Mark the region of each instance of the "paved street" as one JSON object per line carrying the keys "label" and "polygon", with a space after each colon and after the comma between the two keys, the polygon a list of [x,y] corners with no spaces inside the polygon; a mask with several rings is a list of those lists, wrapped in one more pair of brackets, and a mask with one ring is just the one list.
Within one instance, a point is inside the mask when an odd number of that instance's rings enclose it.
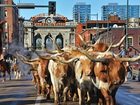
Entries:
{"label": "paved street", "polygon": [[[36,96],[36,90],[31,81],[32,80],[13,80],[9,81],[9,80],[4,83],[1,83],[0,88],[0,105],[53,105],[53,101],[52,100],[46,101],[47,100],[42,97],[38,96]],[[139,105],[140,99],[140,82],[132,81],[131,82],[127,82],[122,85],[119,90],[116,97],[117,99],[118,105]],[[68,102],[67,105],[75,105],[79,104],[77,102],[73,103],[74,102]]]}
{"label": "paved street", "polygon": [[[101,102],[101,104],[112,104],[115,97],[118,105],[140,105],[140,82],[134,79],[140,78],[140,5],[140,0],[91,0],[51,0],[0,0],[0,105],[54,105],[54,100],[57,102],[61,101],[64,96],[60,96],[63,92],[67,91],[67,87],[73,85],[70,90],[68,95],[72,97],[70,92],[75,92],[75,83],[78,83],[79,91],[79,102],[71,102],[72,98],[66,103],[61,102],[61,105],[78,105],[79,103],[84,104],[84,100],[95,102],[94,100],[99,99],[97,96],[104,98]],[[116,97],[112,95],[116,86],[123,82],[127,73],[132,75],[127,75],[128,81],[121,85],[117,92]],[[50,95],[51,100],[46,99],[47,95],[51,92],[48,88],[50,88],[50,79],[52,83],[54,92]],[[94,94],[95,92],[93,85],[96,85],[99,91],[98,95]],[[46,94],[46,97],[36,94]],[[9,77],[10,80],[3,81]],[[64,91],[61,90],[65,87]],[[2,82],[2,76],[4,77]]]}
{"label": "paved street", "polygon": [[121,105],[139,105],[140,101],[140,82],[136,81],[137,80],[134,81],[130,80],[130,81],[123,84],[120,88],[117,94],[116,99],[117,97],[117,102]]}

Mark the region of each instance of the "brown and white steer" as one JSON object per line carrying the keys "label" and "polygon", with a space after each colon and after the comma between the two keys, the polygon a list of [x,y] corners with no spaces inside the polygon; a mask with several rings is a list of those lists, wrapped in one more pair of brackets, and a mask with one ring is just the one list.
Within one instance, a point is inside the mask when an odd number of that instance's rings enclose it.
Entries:
{"label": "brown and white steer", "polygon": [[[124,62],[133,62],[139,59],[140,59],[140,56],[139,56],[136,58],[120,58],[110,52],[105,52],[107,53],[99,53],[99,55],[95,58],[100,59],[102,59],[102,61],[96,62],[94,63],[94,67],[93,72],[94,70],[95,80],[93,82],[94,85],[99,89],[101,94],[99,95],[100,97],[99,101],[99,105],[105,104],[106,105],[116,105],[116,101],[115,98],[116,93],[120,85],[124,83],[126,74],[126,66]],[[88,58],[92,60],[91,58],[95,59],[93,57],[87,54]]]}
{"label": "brown and white steer", "polygon": [[9,62],[8,64],[5,60],[1,59],[3,60],[0,60],[0,73],[2,73],[3,81],[3,83],[6,79],[6,72],[7,72],[9,76],[9,80],[11,80],[11,76],[10,67]]}
{"label": "brown and white steer", "polygon": [[27,58],[20,54],[16,53],[17,57],[18,58],[24,63],[31,66],[30,70],[32,74],[33,78],[34,85],[37,86],[37,94],[40,95],[41,93],[41,89],[40,80],[37,69],[39,64],[38,59],[31,62],[30,61],[29,62]]}
{"label": "brown and white steer", "polygon": [[[67,92],[70,87],[71,83],[73,83],[74,76],[75,76],[74,72],[69,64],[69,63],[75,61],[73,60],[78,59],[76,58],[68,59],[68,56],[67,55],[62,53],[63,54],[56,54],[51,57],[53,58],[49,60],[48,68],[50,75],[51,81],[53,86],[54,96],[54,103],[56,104],[60,104],[60,96],[63,92],[64,97],[63,101],[66,101],[67,99]],[[41,57],[42,59],[46,59],[46,57]],[[61,62],[62,61],[64,62]]]}

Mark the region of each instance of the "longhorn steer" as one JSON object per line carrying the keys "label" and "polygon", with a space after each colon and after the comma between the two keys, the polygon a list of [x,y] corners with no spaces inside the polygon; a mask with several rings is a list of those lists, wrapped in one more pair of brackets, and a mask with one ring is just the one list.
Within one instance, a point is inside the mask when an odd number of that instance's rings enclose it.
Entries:
{"label": "longhorn steer", "polygon": [[[69,64],[69,63],[74,61],[74,60],[78,58],[74,58],[70,59],[67,61],[65,60],[68,58],[67,55],[63,54],[55,54],[57,55],[53,55],[52,60],[49,61],[48,68],[50,74],[51,80],[53,86],[54,96],[54,103],[56,104],[60,104],[60,93],[61,95],[63,91],[64,98],[63,101],[66,101],[67,97],[67,92],[70,86],[73,81],[74,77],[74,72]],[[46,57],[41,57],[42,59],[46,59]]]}
{"label": "longhorn steer", "polygon": [[5,60],[1,59],[3,60],[0,60],[0,72],[3,73],[3,83],[6,79],[6,72],[7,72],[9,76],[9,80],[11,80],[10,66],[9,63],[8,64]]}
{"label": "longhorn steer", "polygon": [[[47,57],[49,58],[45,59],[38,58],[30,60],[29,60],[25,57],[24,56],[17,53],[17,54],[20,59],[23,58],[22,60],[23,62],[32,66],[32,69],[31,70],[33,74],[33,78],[35,82],[36,83],[37,83],[38,90],[38,94],[42,94],[44,97],[46,93],[47,94],[47,98],[50,98],[50,85],[51,85],[49,73],[47,69],[48,68],[47,65],[48,67],[48,62],[50,58],[49,54]],[[47,92],[46,90],[47,87]]]}
{"label": "longhorn steer", "polygon": [[39,64],[38,60],[31,61],[33,62],[28,61],[28,59],[22,55],[21,55],[17,53],[17,58],[19,58],[22,62],[31,66],[31,69],[30,69],[32,73],[33,77],[33,81],[35,85],[36,87],[37,85],[37,94],[40,95],[41,93],[40,79],[38,73],[37,69]]}
{"label": "longhorn steer", "polygon": [[85,105],[86,103],[85,99],[87,95],[88,99],[87,97],[87,103],[90,104],[91,98],[92,95],[93,97],[94,86],[92,82],[92,78],[91,78],[93,73],[92,71],[93,67],[93,63],[90,59],[80,52],[76,50],[70,50],[72,51],[68,51],[68,54],[67,52],[69,58],[75,58],[73,57],[79,58],[75,61],[76,62],[71,65],[74,70],[75,74],[76,81],[77,85],[78,94],[79,98],[79,105]]}
{"label": "longhorn steer", "polygon": [[[95,58],[99,59],[103,58],[102,61],[98,62],[96,62],[94,63],[94,67],[93,72],[94,70],[95,78],[96,78],[94,82],[93,80],[93,84],[99,89],[102,96],[100,98],[99,105],[105,104],[106,105],[116,105],[116,102],[115,97],[118,87],[125,81],[126,69],[126,65],[122,62],[133,62],[139,59],[140,59],[140,56],[139,56],[136,58],[120,58],[110,52],[103,53],[99,52],[94,52],[94,54],[100,54]],[[87,54],[89,53],[83,52],[88,58],[92,60],[92,59],[96,59],[91,56]],[[102,97],[103,95],[103,99]]]}

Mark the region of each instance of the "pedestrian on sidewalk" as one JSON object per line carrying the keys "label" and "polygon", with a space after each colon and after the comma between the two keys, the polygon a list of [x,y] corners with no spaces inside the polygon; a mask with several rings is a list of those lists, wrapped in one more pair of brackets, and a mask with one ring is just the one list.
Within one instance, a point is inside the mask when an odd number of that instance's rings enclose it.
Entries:
{"label": "pedestrian on sidewalk", "polygon": [[126,55],[126,51],[124,45],[121,45],[120,48],[119,56],[121,57],[125,57]]}
{"label": "pedestrian on sidewalk", "polygon": [[140,69],[139,67],[138,76],[138,80],[140,83]]}

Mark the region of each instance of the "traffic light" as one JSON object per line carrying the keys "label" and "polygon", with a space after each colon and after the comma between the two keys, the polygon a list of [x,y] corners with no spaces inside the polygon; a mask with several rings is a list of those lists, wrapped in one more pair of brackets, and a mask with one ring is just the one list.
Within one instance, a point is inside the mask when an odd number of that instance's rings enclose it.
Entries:
{"label": "traffic light", "polygon": [[52,15],[50,14],[56,15],[56,2],[54,1],[49,1],[49,4],[48,15]]}

